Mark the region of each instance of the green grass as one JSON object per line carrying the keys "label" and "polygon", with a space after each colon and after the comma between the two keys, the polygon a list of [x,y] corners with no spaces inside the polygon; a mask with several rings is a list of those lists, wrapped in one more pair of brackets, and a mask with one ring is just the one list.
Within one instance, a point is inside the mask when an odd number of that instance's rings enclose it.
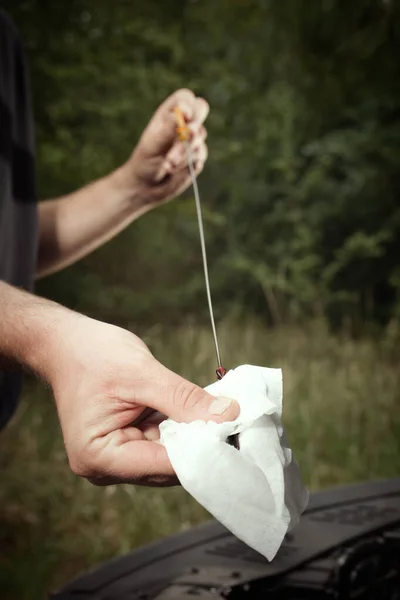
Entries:
{"label": "green grass", "polygon": [[[207,513],[180,488],[158,490],[129,486],[97,488],[71,474],[68,468],[56,415],[49,393],[38,384],[30,382],[26,387],[21,407],[14,420],[0,438],[0,587],[3,599],[34,600],[44,598],[47,590],[58,586],[88,567],[139,545],[187,528],[207,518]],[[299,461],[305,481],[311,490],[356,481],[398,476],[400,472],[400,386],[399,353],[387,335],[376,341],[365,339],[353,341],[345,337],[332,337],[321,324],[302,329],[294,328],[267,330],[262,325],[251,323],[237,325],[226,323],[220,329],[222,353],[227,367],[245,363],[282,367],[284,372],[284,420],[291,444]],[[145,339],[159,359],[171,368],[201,385],[213,382],[215,365],[209,329],[192,325],[173,332],[157,327],[146,332]]]}

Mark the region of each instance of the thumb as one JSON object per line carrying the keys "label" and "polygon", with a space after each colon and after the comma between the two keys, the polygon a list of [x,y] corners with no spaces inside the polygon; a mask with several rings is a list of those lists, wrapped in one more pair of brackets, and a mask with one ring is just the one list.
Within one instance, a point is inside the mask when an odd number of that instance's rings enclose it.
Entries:
{"label": "thumb", "polygon": [[167,416],[178,422],[190,422],[196,420],[200,420],[207,421],[212,420],[217,422],[230,421],[235,419],[239,416],[240,408],[238,403],[233,399],[225,397],[214,397],[201,388],[169,370],[159,363],[160,372],[155,380],[158,382],[157,397],[148,398],[148,405]]}
{"label": "thumb", "polygon": [[[144,144],[149,155],[165,155],[177,139],[177,122],[173,109],[178,105],[188,121],[192,121],[196,115],[196,98],[193,92],[187,89],[180,89],[167,98],[159,107],[147,127],[142,137],[142,144]],[[204,106],[202,111],[204,115]],[[206,109],[205,115],[208,113]]]}

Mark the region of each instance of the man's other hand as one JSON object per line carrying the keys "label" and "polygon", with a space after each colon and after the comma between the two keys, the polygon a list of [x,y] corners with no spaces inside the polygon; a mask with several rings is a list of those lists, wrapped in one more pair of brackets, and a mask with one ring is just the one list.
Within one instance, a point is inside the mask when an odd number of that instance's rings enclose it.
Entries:
{"label": "man's other hand", "polygon": [[131,188],[136,197],[140,198],[147,207],[153,207],[182,193],[190,185],[190,179],[184,145],[177,137],[177,126],[174,110],[175,106],[180,107],[190,131],[190,138],[189,143],[197,176],[202,170],[207,157],[207,147],[205,141],[207,133],[204,124],[209,111],[208,103],[203,99],[195,96],[190,90],[182,89],[174,93],[164,101],[155,113],[142,135],[130,159],[118,171],[120,185],[126,189]]}

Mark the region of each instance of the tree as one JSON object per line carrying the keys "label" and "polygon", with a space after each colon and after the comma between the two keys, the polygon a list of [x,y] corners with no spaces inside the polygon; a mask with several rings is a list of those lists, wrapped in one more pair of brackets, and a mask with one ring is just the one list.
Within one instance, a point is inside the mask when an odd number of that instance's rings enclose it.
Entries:
{"label": "tree", "polygon": [[[200,182],[217,316],[232,308],[265,314],[275,323],[326,313],[336,325],[349,317],[355,322],[368,318],[386,322],[397,310],[400,280],[397,262],[400,241],[399,222],[400,83],[398,57],[400,48],[399,3],[387,0],[362,0],[356,3],[333,0],[277,2],[262,0],[135,1],[101,2],[78,0],[60,4],[48,1],[26,0],[15,6],[8,0],[4,3],[16,19],[31,54],[38,133],[38,178],[41,197],[58,195],[107,172],[126,158],[156,105],[177,87],[189,87],[205,95],[213,108],[208,122],[210,157]],[[195,212],[190,192],[185,199],[173,203],[146,218],[79,265],[43,283],[42,290],[73,306],[107,319],[151,321],[162,311],[163,320],[181,319],[181,315],[207,316]]]}

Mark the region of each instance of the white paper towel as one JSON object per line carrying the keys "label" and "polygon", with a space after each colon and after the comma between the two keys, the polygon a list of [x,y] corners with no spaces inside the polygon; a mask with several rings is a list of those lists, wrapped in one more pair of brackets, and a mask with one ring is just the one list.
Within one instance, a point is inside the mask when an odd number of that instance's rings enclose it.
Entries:
{"label": "white paper towel", "polygon": [[[298,465],[289,447],[281,424],[282,406],[282,370],[243,365],[227,373],[223,379],[205,388],[212,396],[226,396],[238,401],[241,409],[239,417],[235,421],[222,423],[195,421],[188,424],[167,420],[160,424],[161,440],[183,487],[218,520],[236,536],[270,560],[275,556],[287,531],[296,524],[308,501],[308,494],[302,484]],[[226,443],[227,436],[239,433],[240,451]]]}

